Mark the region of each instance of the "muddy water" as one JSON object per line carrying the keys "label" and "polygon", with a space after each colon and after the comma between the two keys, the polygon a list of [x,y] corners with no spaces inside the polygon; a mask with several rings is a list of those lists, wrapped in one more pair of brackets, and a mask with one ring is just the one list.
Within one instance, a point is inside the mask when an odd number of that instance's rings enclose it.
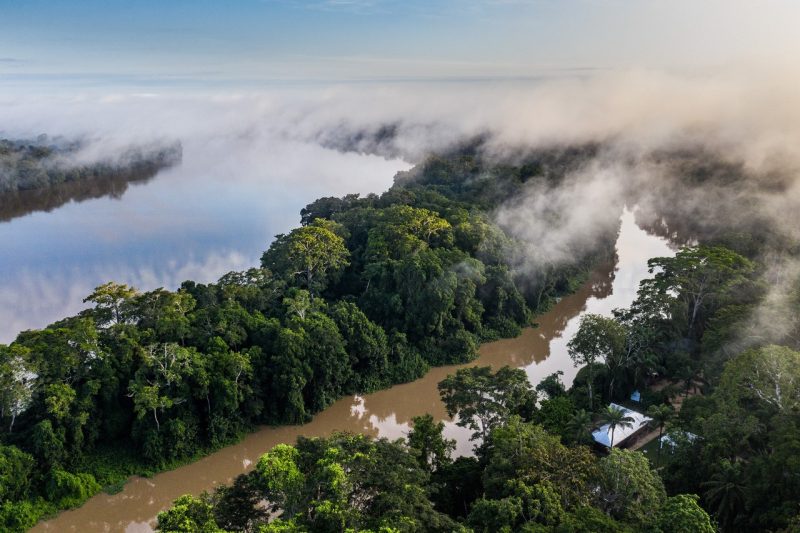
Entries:
{"label": "muddy water", "polygon": [[[435,385],[459,366],[434,368],[421,379],[372,394],[341,399],[305,425],[263,429],[246,437],[241,443],[226,448],[194,463],[149,479],[137,478],[130,481],[118,495],[99,494],[80,508],[63,513],[56,518],[37,526],[33,531],[124,531],[128,533],[150,531],[155,515],[182,494],[208,490],[250,469],[260,455],[278,443],[293,443],[298,435],[323,436],[337,430],[345,430],[393,439],[406,436],[412,416],[430,412],[435,418],[448,420]],[[646,261],[651,257],[673,253],[664,240],[648,234],[636,226],[633,214],[627,210],[623,215],[620,234],[617,244],[617,263],[600,268],[580,290],[557,303],[550,311],[536,318],[537,327],[525,329],[519,337],[485,344],[481,348],[479,357],[473,364],[498,366],[509,365],[524,368],[533,384],[557,370],[564,371],[564,381],[570,385],[577,371],[567,355],[566,344],[576,330],[581,313],[608,313],[614,308],[628,305],[633,300],[639,281],[647,275]],[[458,441],[457,454],[470,453],[469,432],[447,421],[446,435]]]}

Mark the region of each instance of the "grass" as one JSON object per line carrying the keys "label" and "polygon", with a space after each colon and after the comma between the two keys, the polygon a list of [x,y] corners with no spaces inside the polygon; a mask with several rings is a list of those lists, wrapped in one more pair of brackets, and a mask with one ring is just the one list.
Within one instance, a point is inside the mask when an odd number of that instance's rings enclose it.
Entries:
{"label": "grass", "polygon": [[650,461],[654,469],[664,466],[666,457],[670,452],[669,446],[661,450],[661,456],[659,461],[658,455],[659,439],[657,437],[639,449]]}

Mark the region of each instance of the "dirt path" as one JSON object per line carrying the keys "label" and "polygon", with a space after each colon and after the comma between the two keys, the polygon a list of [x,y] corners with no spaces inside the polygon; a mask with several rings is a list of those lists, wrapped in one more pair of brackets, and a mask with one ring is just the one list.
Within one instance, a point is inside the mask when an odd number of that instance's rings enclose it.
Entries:
{"label": "dirt path", "polygon": [[[681,410],[682,405],[686,398],[700,394],[702,384],[694,380],[690,389],[688,395],[684,392],[678,394],[670,399],[670,403],[677,413]],[[632,450],[638,450],[659,436],[659,431],[657,427],[655,429],[638,437],[634,443],[626,448]],[[663,380],[653,385],[652,389],[658,391],[676,383]]]}

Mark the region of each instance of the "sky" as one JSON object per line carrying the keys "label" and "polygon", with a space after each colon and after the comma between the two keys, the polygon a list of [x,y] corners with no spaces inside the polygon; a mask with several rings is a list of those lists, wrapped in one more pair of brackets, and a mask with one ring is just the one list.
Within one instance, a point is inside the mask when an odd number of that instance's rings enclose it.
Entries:
{"label": "sky", "polygon": [[235,0],[76,0],[72,1],[0,0],[0,89],[11,90],[50,86],[57,81],[61,87],[95,85],[170,86],[257,85],[261,83],[530,77],[631,68],[697,70],[725,68],[741,63],[791,63],[800,51],[800,3],[795,0]]}

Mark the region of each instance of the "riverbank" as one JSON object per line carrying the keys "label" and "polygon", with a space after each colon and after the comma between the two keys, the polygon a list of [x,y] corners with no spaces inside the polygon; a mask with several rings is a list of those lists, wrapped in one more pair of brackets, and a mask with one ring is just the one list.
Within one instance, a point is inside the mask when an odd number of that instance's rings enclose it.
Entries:
{"label": "riverbank", "polygon": [[98,494],[81,507],[67,511],[36,526],[32,531],[149,531],[157,512],[169,506],[174,499],[185,493],[199,494],[249,470],[260,455],[279,443],[293,443],[299,435],[324,436],[336,431],[353,431],[374,437],[403,438],[408,430],[411,417],[426,413],[446,422],[445,436],[457,440],[456,455],[471,453],[470,432],[451,423],[440,400],[436,385],[447,375],[464,366],[489,365],[496,368],[506,365],[524,368],[533,384],[557,370],[565,371],[564,380],[568,386],[577,372],[566,350],[566,344],[576,330],[581,313],[608,313],[611,309],[628,305],[634,298],[639,281],[647,275],[646,261],[649,257],[671,253],[665,240],[649,235],[635,225],[632,214],[628,212],[623,217],[617,245],[617,264],[601,267],[574,293],[563,298],[544,314],[535,317],[536,327],[524,329],[518,337],[486,343],[480,347],[478,359],[466,364],[433,368],[421,379],[362,396],[352,396],[341,399],[314,417],[311,422],[300,426],[267,427],[248,435],[241,441],[184,466],[146,478],[133,477],[116,495]]}

